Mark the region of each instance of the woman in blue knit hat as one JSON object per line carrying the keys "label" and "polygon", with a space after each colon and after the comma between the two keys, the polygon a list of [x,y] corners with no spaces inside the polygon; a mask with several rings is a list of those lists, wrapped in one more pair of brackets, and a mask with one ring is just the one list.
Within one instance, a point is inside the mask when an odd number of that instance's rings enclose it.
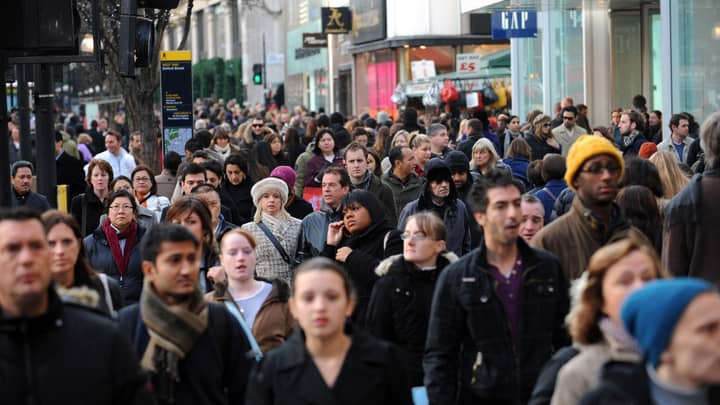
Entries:
{"label": "woman in blue knit hat", "polygon": [[643,364],[634,367],[606,365],[603,371],[603,381],[597,391],[589,394],[580,404],[620,403],[647,404],[700,405],[720,403],[720,296],[711,284],[698,279],[688,278],[677,278],[651,282],[627,298],[620,311],[624,327],[634,337],[645,360]]}
{"label": "woman in blue knit hat", "polygon": [[574,405],[588,392],[595,388],[599,383],[601,367],[609,361],[619,361],[631,363],[637,363],[642,359],[633,337],[624,330],[620,316],[620,307],[626,297],[652,280],[664,277],[668,274],[661,269],[659,258],[651,246],[644,241],[633,238],[627,238],[603,247],[593,255],[586,271],[581,279],[576,282],[577,298],[567,319],[569,330],[579,354],[559,369],[555,390],[552,396],[552,405]]}

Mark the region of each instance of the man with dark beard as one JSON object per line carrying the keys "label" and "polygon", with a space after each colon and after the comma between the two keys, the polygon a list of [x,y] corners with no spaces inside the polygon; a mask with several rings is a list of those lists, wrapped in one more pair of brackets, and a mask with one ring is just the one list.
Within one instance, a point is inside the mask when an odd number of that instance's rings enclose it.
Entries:
{"label": "man with dark beard", "polygon": [[620,148],[625,159],[638,155],[641,145],[648,141],[643,134],[645,123],[643,116],[638,111],[627,111],[622,113],[619,124],[620,136],[621,134]]}
{"label": "man with dark beard", "polygon": [[641,233],[627,223],[621,212],[620,207],[614,203],[619,188],[618,184],[623,175],[624,161],[617,148],[606,139],[598,136],[584,135],[575,142],[567,155],[565,179],[569,187],[576,192],[570,211],[557,219],[534,236],[531,243],[533,247],[547,250],[558,256],[567,277],[571,281],[579,277],[586,267],[591,257],[599,248],[612,241],[626,236],[632,231],[639,239],[647,240]]}
{"label": "man with dark beard", "polygon": [[126,332],[132,341],[143,368],[148,374],[151,390],[158,404],[200,404],[217,403],[244,404],[245,390],[252,361],[249,355],[250,345],[238,321],[220,304],[206,303],[198,286],[200,256],[198,252],[199,243],[187,229],[180,225],[163,223],[150,228],[142,242],[142,267],[145,279],[140,303],[122,309],[119,316],[121,329]]}

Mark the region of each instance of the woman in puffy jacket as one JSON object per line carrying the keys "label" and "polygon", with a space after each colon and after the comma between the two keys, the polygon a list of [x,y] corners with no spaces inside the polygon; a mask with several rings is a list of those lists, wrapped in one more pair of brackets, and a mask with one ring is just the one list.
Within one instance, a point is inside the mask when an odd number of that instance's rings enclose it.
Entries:
{"label": "woman in puffy jacket", "polygon": [[406,365],[412,386],[423,386],[423,372],[422,361],[435,282],[440,272],[449,264],[457,260],[457,255],[445,250],[445,241],[447,237],[447,230],[442,220],[431,212],[421,212],[409,217],[402,236],[404,253],[389,257],[381,262],[374,272],[380,277],[373,289],[367,312],[366,327],[368,331],[377,337],[394,343],[405,350],[409,356]]}

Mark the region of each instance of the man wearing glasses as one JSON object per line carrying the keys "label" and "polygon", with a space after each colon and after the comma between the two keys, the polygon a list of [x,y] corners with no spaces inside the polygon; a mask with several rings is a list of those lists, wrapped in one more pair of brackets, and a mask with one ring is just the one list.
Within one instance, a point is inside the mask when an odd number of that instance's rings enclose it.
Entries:
{"label": "man wearing glasses", "polygon": [[576,125],[576,122],[578,114],[578,110],[573,106],[567,106],[562,109],[561,114],[563,124],[553,129],[552,133],[554,137],[559,143],[561,147],[561,151],[563,156],[567,157],[569,150],[577,139],[582,135],[586,134],[587,130]]}
{"label": "man wearing glasses", "polygon": [[624,168],[622,155],[614,145],[606,139],[598,136],[585,135],[578,138],[570,150],[567,157],[565,179],[569,187],[576,192],[570,211],[549,224],[533,237],[531,243],[534,247],[547,250],[558,256],[567,278],[571,281],[579,277],[586,267],[592,255],[601,247],[608,243],[627,236],[631,233],[642,240],[646,238],[635,228],[630,226],[622,215],[619,207],[614,202],[618,191]]}

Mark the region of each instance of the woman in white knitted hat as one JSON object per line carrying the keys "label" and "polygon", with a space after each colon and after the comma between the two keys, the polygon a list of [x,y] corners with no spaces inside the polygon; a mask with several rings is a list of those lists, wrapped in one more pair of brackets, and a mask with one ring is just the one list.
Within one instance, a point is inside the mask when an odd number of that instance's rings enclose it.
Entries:
{"label": "woman in white knitted hat", "polygon": [[251,190],[251,195],[256,209],[254,220],[245,224],[241,227],[254,235],[257,242],[257,253],[256,276],[268,280],[279,278],[290,284],[292,277],[292,270],[301,227],[301,220],[291,217],[284,207],[288,199],[288,188],[285,182],[279,178],[268,177],[256,183]]}

